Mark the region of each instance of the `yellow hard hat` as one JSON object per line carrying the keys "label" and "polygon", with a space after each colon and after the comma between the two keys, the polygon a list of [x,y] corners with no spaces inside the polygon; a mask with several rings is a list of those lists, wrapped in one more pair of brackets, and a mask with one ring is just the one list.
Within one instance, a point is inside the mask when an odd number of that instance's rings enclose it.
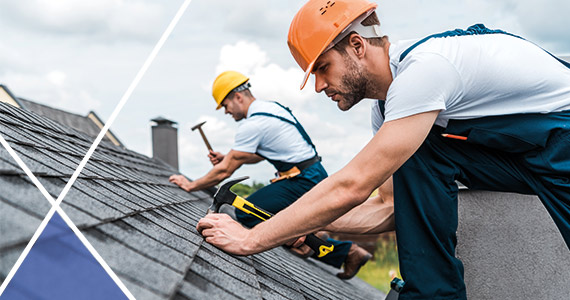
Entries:
{"label": "yellow hard hat", "polygon": [[219,75],[214,81],[212,88],[212,94],[217,104],[216,111],[222,107],[221,103],[230,92],[236,88],[241,86],[249,80],[249,78],[242,74],[236,71],[225,71]]}
{"label": "yellow hard hat", "polygon": [[[353,24],[358,25],[356,21],[360,16],[365,17],[372,13],[378,5],[367,0],[310,0],[298,11],[291,23],[288,35],[288,44],[291,53],[298,64],[306,73],[301,85],[301,89],[304,87],[315,62],[319,56],[332,46],[337,37],[343,37],[343,34],[348,34],[354,28],[350,28]],[[371,29],[376,32],[370,34],[360,35],[366,37],[380,35],[378,26],[371,26]],[[365,29],[361,26],[359,33]]]}

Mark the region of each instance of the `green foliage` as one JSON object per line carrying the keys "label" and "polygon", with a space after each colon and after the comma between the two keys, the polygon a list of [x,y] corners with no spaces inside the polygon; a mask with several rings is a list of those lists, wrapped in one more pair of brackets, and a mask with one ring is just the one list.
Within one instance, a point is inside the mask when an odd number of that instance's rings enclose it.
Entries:
{"label": "green foliage", "polygon": [[266,186],[262,183],[258,183],[254,181],[252,185],[251,186],[246,184],[239,183],[235,185],[231,188],[231,191],[244,198],[252,194],[256,191]]}
{"label": "green foliage", "polygon": [[385,293],[388,293],[390,289],[390,283],[392,279],[392,273],[400,278],[397,250],[395,236],[392,232],[379,238],[376,244],[376,249],[374,255],[374,259],[362,267],[357,275],[361,279]]}

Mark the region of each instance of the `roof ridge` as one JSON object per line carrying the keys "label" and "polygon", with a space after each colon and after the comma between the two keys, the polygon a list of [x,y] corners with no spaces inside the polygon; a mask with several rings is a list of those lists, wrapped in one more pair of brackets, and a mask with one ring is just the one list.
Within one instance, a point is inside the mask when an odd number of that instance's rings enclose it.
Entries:
{"label": "roof ridge", "polygon": [[[26,106],[27,103],[32,103],[35,105],[41,106],[49,109],[61,112],[79,117],[86,118],[86,116],[83,116],[77,113],[71,112],[60,108],[54,107],[35,101],[20,97],[17,97],[18,100],[23,101],[24,101],[24,106]],[[29,111],[31,111],[28,107],[23,107],[25,108]]]}

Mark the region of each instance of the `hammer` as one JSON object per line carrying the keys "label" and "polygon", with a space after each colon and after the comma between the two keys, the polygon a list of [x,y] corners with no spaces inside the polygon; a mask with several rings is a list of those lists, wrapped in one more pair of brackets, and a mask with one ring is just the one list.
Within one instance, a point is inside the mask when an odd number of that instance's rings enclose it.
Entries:
{"label": "hammer", "polygon": [[207,122],[205,121],[196,125],[191,128],[193,132],[196,129],[198,129],[202,137],[204,142],[205,142],[207,148],[211,151],[213,151],[213,150],[204,133],[201,127]]}
{"label": "hammer", "polygon": [[[233,206],[248,214],[251,214],[264,221],[272,217],[274,215],[254,205],[254,204],[237,195],[229,190],[232,186],[240,182],[249,178],[248,176],[244,176],[228,181],[219,187],[214,196],[214,200],[207,213],[218,212],[223,204],[228,204]],[[314,251],[318,253],[318,257],[322,257],[333,251],[334,247],[335,246],[321,239],[313,234],[308,234],[304,243],[310,247]]]}

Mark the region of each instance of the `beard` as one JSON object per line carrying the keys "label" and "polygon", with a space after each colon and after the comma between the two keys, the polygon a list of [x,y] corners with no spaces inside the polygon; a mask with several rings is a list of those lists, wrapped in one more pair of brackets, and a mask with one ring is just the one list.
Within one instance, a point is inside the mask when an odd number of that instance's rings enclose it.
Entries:
{"label": "beard", "polygon": [[232,115],[232,116],[236,122],[239,121],[240,121],[245,118],[245,114],[237,112],[233,114]]}
{"label": "beard", "polygon": [[340,91],[336,93],[341,97],[337,104],[340,110],[347,111],[366,97],[367,92],[370,81],[367,77],[364,70],[351,59],[350,57],[346,56],[345,59],[347,70],[341,79],[341,84]]}

